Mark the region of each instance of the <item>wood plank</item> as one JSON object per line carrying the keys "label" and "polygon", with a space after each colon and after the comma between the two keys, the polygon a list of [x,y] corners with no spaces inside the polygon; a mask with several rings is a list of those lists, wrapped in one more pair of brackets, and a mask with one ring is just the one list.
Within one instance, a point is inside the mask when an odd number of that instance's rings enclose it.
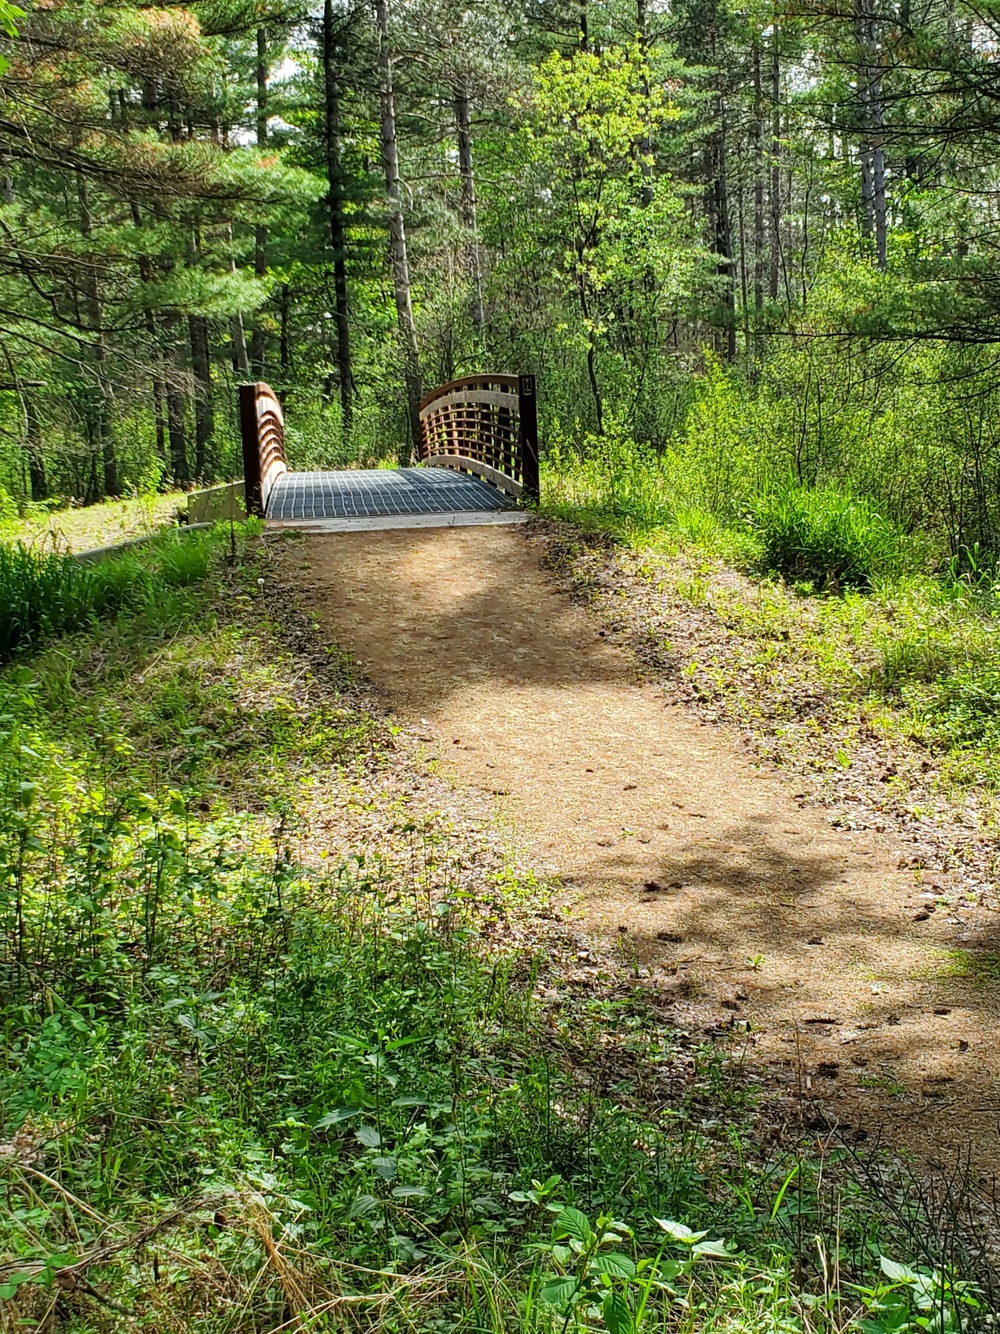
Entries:
{"label": "wood plank", "polygon": [[421,410],[430,404],[441,395],[448,393],[453,390],[483,385],[498,385],[506,389],[512,389],[516,392],[518,384],[518,376],[504,373],[484,374],[461,377],[437,387],[424,396],[420,401]]}
{"label": "wood plank", "polygon": [[453,470],[472,473],[491,483],[514,499],[519,498],[523,489],[519,482],[486,463],[464,455],[450,454],[436,454],[421,461],[427,467],[445,467]]}
{"label": "wood plank", "polygon": [[421,420],[427,420],[437,413],[462,405],[480,405],[517,410],[517,394],[500,390],[478,389],[460,389],[437,397],[420,410]]}

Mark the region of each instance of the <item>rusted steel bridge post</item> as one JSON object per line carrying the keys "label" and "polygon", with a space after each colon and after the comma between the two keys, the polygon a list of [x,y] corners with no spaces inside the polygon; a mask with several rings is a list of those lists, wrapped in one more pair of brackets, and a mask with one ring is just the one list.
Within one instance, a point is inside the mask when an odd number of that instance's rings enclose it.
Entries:
{"label": "rusted steel bridge post", "polygon": [[264,517],[257,409],[257,383],[251,383],[238,386],[240,427],[244,470],[245,499],[247,515],[253,517]]}
{"label": "rusted steel bridge post", "polygon": [[280,402],[271,387],[262,381],[239,386],[240,425],[243,457],[246,506],[248,516],[265,517],[270,492],[277,478],[287,470],[284,445],[284,418]]}
{"label": "rusted steel bridge post", "polygon": [[537,503],[540,497],[539,451],[537,414],[536,381],[534,375],[519,375],[518,380],[519,426],[521,460],[522,498]]}

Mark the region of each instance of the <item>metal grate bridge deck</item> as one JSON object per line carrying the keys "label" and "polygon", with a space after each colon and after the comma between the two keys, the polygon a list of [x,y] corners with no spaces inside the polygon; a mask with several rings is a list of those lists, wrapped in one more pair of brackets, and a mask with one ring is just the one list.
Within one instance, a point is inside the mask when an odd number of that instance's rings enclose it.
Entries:
{"label": "metal grate bridge deck", "polygon": [[268,498],[266,516],[269,521],[283,522],[496,512],[511,509],[513,502],[494,487],[478,478],[444,468],[412,468],[318,472],[287,472],[276,478]]}

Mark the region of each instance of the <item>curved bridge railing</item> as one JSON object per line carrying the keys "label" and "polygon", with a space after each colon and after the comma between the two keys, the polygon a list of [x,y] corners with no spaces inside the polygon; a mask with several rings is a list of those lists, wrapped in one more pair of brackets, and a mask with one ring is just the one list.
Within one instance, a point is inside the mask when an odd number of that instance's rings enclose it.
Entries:
{"label": "curved bridge railing", "polygon": [[239,386],[239,405],[247,515],[264,517],[273,484],[287,469],[283,410],[275,392],[264,381]]}
{"label": "curved bridge railing", "polygon": [[534,376],[483,373],[450,381],[425,396],[420,403],[420,459],[424,465],[449,468],[479,476],[515,499],[538,500],[539,489],[537,413]]}
{"label": "curved bridge railing", "polygon": [[[478,476],[515,499],[536,500],[539,494],[537,413],[534,376],[484,374],[464,377],[441,386],[422,398],[420,412],[420,462],[426,466],[443,467]],[[247,515],[264,516],[275,481],[287,471],[283,410],[275,392],[264,381],[239,386],[239,405]]]}

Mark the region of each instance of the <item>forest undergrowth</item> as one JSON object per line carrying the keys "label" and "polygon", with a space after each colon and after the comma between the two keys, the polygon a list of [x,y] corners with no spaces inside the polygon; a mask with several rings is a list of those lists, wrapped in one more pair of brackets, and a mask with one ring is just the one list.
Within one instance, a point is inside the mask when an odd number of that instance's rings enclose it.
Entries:
{"label": "forest undergrowth", "polygon": [[152,552],[145,563],[150,594],[129,607],[91,607],[12,657],[0,678],[0,846],[4,1052],[0,1080],[0,1326],[78,1334],[143,1329],[199,1331],[601,1329],[942,1330],[972,1327],[990,1308],[987,1251],[966,1250],[959,1207],[876,1155],[866,1159],[774,1109],[745,1067],[740,1033],[682,1033],[665,1025],[626,959],[575,937],[549,893],[372,704],[349,661],[290,606],[256,537],[225,532],[201,541],[183,579]]}

